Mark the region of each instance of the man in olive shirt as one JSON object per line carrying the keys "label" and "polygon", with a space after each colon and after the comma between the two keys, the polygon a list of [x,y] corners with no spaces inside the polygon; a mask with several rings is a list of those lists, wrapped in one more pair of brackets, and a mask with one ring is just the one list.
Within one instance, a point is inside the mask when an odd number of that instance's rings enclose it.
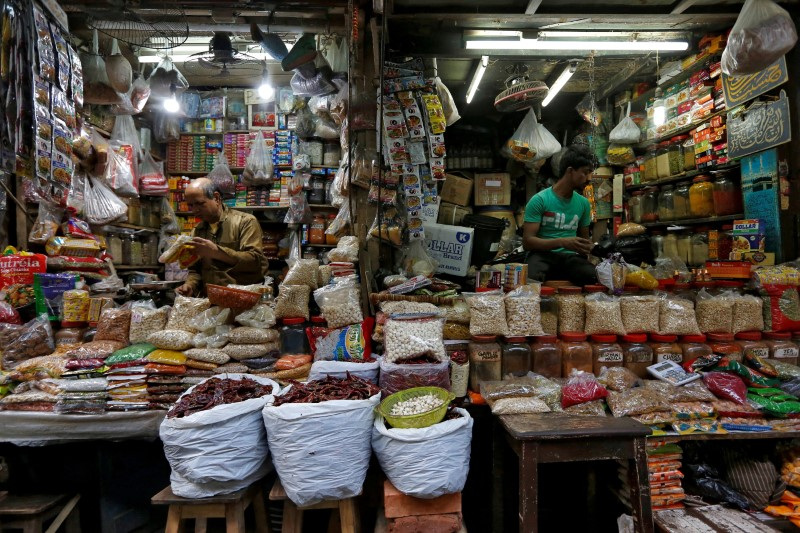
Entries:
{"label": "man in olive shirt", "polygon": [[231,209],[224,205],[219,191],[209,178],[200,178],[192,181],[185,190],[184,197],[191,212],[202,220],[192,231],[192,244],[194,253],[201,259],[189,269],[189,274],[185,283],[176,289],[177,294],[188,296],[205,292],[205,285],[209,283],[221,285],[236,284],[253,284],[263,282],[268,264],[262,249],[262,230],[256,218],[252,215]]}

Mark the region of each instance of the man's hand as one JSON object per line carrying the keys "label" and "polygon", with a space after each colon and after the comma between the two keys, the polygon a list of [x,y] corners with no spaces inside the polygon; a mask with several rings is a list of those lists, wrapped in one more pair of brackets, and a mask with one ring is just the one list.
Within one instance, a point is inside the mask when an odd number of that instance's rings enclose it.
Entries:
{"label": "man's hand", "polygon": [[220,251],[217,244],[209,240],[194,236],[191,242],[192,250],[196,255],[202,258],[215,259],[219,259]]}
{"label": "man's hand", "polygon": [[178,294],[182,296],[190,296],[194,293],[192,286],[188,284],[184,283],[184,284],[176,288],[175,291]]}
{"label": "man's hand", "polygon": [[579,237],[572,237],[568,238],[563,238],[563,247],[569,250],[574,251],[580,254],[584,255],[588,255],[594,247],[594,243],[590,240],[585,238]]}

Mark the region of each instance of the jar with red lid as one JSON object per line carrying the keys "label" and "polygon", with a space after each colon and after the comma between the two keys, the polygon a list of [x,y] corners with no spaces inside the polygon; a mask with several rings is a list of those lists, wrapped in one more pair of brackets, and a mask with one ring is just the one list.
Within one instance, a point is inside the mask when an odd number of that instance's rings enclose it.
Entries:
{"label": "jar with red lid", "polygon": [[312,327],[316,327],[327,328],[327,324],[326,320],[323,316],[319,315],[315,315],[310,318],[311,324]]}
{"label": "jar with red lid", "polygon": [[480,392],[479,384],[483,381],[496,381],[501,379],[502,375],[502,350],[497,340],[497,336],[490,335],[472,336],[469,343],[469,352],[470,366],[469,377],[470,387],[473,391]]}
{"label": "jar with red lid", "polygon": [[310,349],[307,336],[305,330],[305,320],[302,316],[295,318],[283,318],[280,332],[281,352],[283,355],[296,354],[310,354]]}
{"label": "jar with red lid", "polygon": [[762,340],[762,333],[758,331],[747,331],[745,332],[740,332],[735,335],[735,339],[740,345],[742,349],[743,357],[746,361],[748,358],[757,357],[763,359],[768,359],[770,352],[769,347]]}
{"label": "jar with red lid", "polygon": [[654,361],[653,350],[647,343],[647,334],[630,334],[622,336],[622,343],[624,366],[640,378],[648,378],[647,367],[652,365]]}
{"label": "jar with red lid", "polygon": [[680,345],[677,342],[678,338],[677,335],[662,335],[653,333],[649,335],[650,345],[653,350],[654,359],[654,363],[659,363],[665,361],[672,361],[679,364],[683,363],[683,352]]}
{"label": "jar with red lid", "polygon": [[690,361],[699,357],[710,355],[713,353],[711,348],[707,343],[706,335],[701,334],[699,335],[685,335],[680,338],[680,346],[683,353],[683,361],[686,362]]}
{"label": "jar with red lid", "polygon": [[743,358],[743,353],[741,345],[735,341],[733,334],[725,333],[708,333],[707,336],[709,345],[714,353],[723,355],[734,361],[742,362]]}
{"label": "jar with red lid", "polygon": [[796,365],[798,364],[798,345],[791,340],[791,334],[787,332],[764,332],[765,343],[768,347],[770,353],[769,358],[783,362]]}
{"label": "jar with red lid", "polygon": [[593,371],[595,375],[599,375],[603,367],[619,367],[623,366],[623,354],[622,349],[617,342],[617,336],[612,334],[592,334],[591,339],[593,358]]}
{"label": "jar with red lid", "polygon": [[584,289],[584,292],[589,293],[596,293],[607,292],[608,290],[609,289],[605,286],[600,284],[595,284],[591,285],[585,285],[583,289]]}
{"label": "jar with red lid", "polygon": [[556,299],[558,306],[558,327],[559,333],[572,332],[581,332],[584,330],[585,308],[584,296],[580,287],[571,286],[559,287]]}
{"label": "jar with red lid", "polygon": [[581,332],[565,332],[560,335],[560,342],[562,353],[562,377],[569,377],[573,369],[592,373],[593,369],[592,354],[592,346],[586,341],[587,335]]}
{"label": "jar with red lid", "polygon": [[[543,331],[546,335],[557,335],[558,329],[558,306],[555,295],[556,291],[553,287],[542,286],[540,290],[540,312],[541,324]],[[560,362],[559,364],[559,373],[560,371]]]}
{"label": "jar with red lid", "polygon": [[519,375],[523,375],[531,370],[531,351],[524,336],[516,337],[505,337],[502,347],[502,375],[505,376],[509,374]]}
{"label": "jar with red lid", "polygon": [[545,335],[535,337],[531,344],[532,370],[536,373],[544,376],[548,378],[558,378],[562,377],[562,350],[556,335]]}

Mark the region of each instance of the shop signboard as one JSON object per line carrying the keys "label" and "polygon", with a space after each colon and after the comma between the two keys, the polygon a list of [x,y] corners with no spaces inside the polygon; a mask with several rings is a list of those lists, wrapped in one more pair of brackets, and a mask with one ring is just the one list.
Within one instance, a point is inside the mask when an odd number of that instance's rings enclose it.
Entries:
{"label": "shop signboard", "polygon": [[773,101],[759,101],[752,103],[742,116],[733,118],[729,115],[727,124],[728,130],[728,156],[731,160],[766,150],[791,141],[791,128],[788,99],[786,93],[782,90],[778,99]]}
{"label": "shop signboard", "polygon": [[766,239],[764,251],[775,253],[776,262],[782,261],[779,209],[778,186],[778,166],[777,149],[773,148],[768,150],[744,157],[741,161],[741,178],[744,203],[745,219],[757,219],[759,223],[757,233],[765,235]]}
{"label": "shop signboard", "polygon": [[785,56],[781,58],[763,70],[753,74],[730,77],[723,73],[722,79],[726,108],[731,109],[757,97],[789,81]]}

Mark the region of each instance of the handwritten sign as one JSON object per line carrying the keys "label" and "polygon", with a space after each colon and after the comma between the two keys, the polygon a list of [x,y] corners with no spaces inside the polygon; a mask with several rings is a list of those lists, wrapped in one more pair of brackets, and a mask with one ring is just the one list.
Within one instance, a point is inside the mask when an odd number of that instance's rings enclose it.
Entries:
{"label": "handwritten sign", "polygon": [[744,117],[728,118],[728,154],[730,159],[738,158],[774,147],[791,141],[791,127],[788,100],[785,91],[781,90],[779,100],[771,102],[755,102],[744,112]]}
{"label": "handwritten sign", "polygon": [[722,79],[726,108],[731,109],[736,106],[753,99],[788,81],[788,75],[785,57],[783,55],[780,59],[765,69],[754,74],[730,77],[723,73]]}
{"label": "handwritten sign", "polygon": [[761,225],[760,232],[766,235],[765,251],[776,253],[776,261],[782,261],[781,238],[781,230],[778,199],[778,172],[777,149],[772,149],[744,157],[741,161],[741,180],[744,199],[745,219],[759,219]]}

